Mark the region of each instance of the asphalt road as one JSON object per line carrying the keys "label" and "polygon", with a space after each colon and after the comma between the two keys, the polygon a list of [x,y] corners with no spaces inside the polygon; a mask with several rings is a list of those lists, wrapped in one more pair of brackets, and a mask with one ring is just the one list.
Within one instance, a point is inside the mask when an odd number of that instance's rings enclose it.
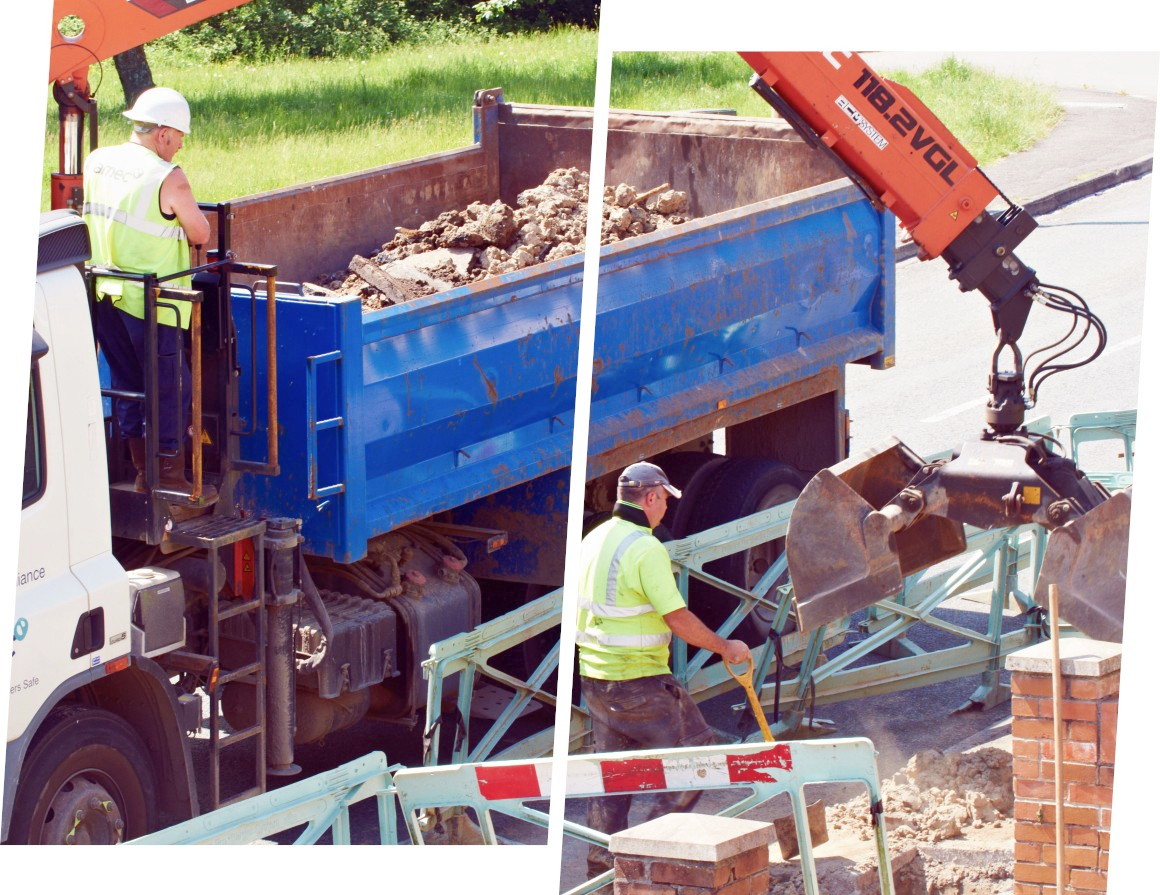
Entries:
{"label": "asphalt road", "polygon": [[[852,451],[867,448],[894,434],[923,455],[945,449],[980,430],[995,339],[987,302],[977,293],[960,293],[941,262],[911,260],[897,267],[896,367],[888,372],[853,366],[847,373],[847,404],[852,417]],[[1038,272],[1041,281],[1079,292],[1108,328],[1108,344],[1101,356],[1085,367],[1048,378],[1028,419],[1045,414],[1060,423],[1073,413],[1136,407],[1138,399],[1145,267],[1152,177],[1148,176],[1069,206],[1042,218],[1038,229],[1016,250],[1019,257]],[[1020,342],[1024,356],[1067,331],[1065,316],[1036,305]],[[1079,360],[1089,353],[1085,348],[1072,355]]]}

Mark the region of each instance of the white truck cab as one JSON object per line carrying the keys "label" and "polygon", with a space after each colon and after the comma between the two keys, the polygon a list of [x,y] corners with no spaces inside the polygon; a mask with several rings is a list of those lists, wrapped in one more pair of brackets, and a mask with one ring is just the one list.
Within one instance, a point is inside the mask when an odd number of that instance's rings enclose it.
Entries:
{"label": "white truck cab", "polygon": [[[24,479],[17,577],[3,810],[3,840],[14,842],[108,842],[143,834],[163,820],[192,816],[196,805],[178,705],[165,674],[143,654],[141,637],[133,635],[134,603],[138,589],[113,554],[105,434],[96,351],[82,266],[89,256],[88,234],[81,218],[72,211],[42,215],[35,294]],[[163,811],[163,786],[172,785],[179,806],[176,812]]]}

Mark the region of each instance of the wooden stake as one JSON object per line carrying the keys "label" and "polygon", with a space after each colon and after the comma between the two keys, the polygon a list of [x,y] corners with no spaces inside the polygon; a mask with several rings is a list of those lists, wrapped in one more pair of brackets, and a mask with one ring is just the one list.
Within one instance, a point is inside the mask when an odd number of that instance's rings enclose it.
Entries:
{"label": "wooden stake", "polygon": [[1052,685],[1054,764],[1054,788],[1056,815],[1055,833],[1056,843],[1056,894],[1063,895],[1064,871],[1064,830],[1063,817],[1064,811],[1063,762],[1062,681],[1059,635],[1058,608],[1059,603],[1057,585],[1051,584],[1049,588],[1049,605],[1050,631],[1052,647]]}

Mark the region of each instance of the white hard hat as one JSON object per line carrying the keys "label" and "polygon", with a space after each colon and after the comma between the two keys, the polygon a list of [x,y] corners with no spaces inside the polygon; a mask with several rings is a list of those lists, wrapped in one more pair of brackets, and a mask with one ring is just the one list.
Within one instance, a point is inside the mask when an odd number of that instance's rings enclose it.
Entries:
{"label": "white hard hat", "polygon": [[147,123],[174,128],[187,135],[190,133],[190,111],[188,103],[182,95],[173,89],[164,87],[152,87],[140,94],[132,108],[124,111],[124,116],[135,122]]}

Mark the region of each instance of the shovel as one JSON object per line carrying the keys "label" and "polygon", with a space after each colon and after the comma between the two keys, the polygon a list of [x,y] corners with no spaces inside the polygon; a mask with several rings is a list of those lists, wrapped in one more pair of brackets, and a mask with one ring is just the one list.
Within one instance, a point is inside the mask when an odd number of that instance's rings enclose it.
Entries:
{"label": "shovel", "polygon": [[727,662],[724,663],[730,674],[745,690],[749,702],[762,733],[765,742],[774,742],[775,740],[764,714],[764,711],[754,689],[752,677],[754,666],[752,655],[748,655],[746,669],[739,673]]}

